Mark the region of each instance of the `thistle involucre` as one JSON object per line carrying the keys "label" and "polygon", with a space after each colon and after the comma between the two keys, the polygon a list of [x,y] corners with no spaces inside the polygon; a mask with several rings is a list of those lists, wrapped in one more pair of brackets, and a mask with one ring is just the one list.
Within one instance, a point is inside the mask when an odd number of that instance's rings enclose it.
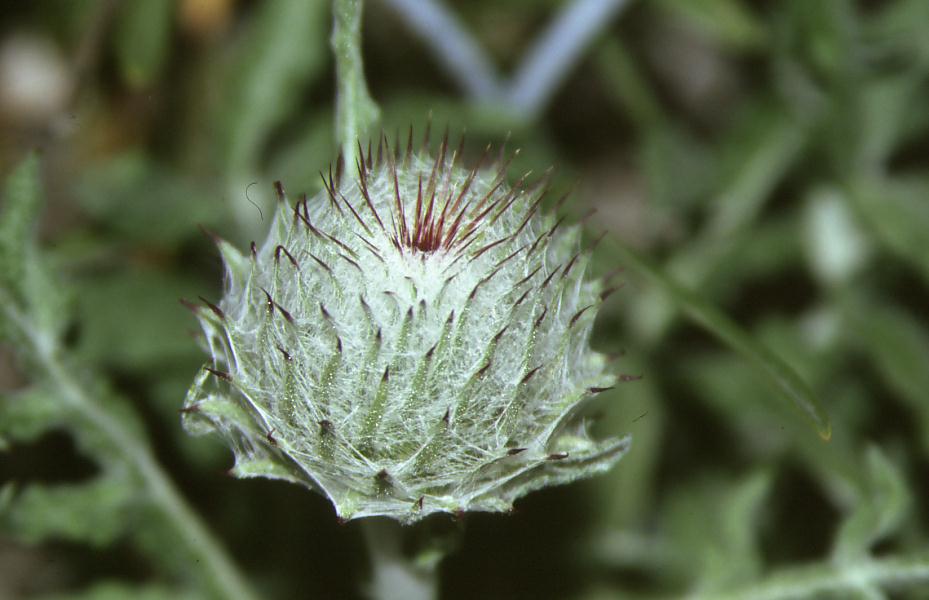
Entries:
{"label": "thistle involucre", "polygon": [[539,213],[542,191],[508,186],[502,168],[464,170],[444,143],[434,160],[408,146],[406,153],[379,148],[376,159],[361,156],[356,175],[326,180],[326,191],[291,205],[278,184],[281,200],[267,240],[244,255],[218,239],[226,269],[225,294],[219,303],[195,308],[214,361],[195,380],[182,411],[188,431],[221,433],[235,451],[234,475],[279,478],[304,484],[328,496],[342,519],[383,515],[410,522],[435,512],[504,511],[528,491],[605,471],[628,449],[628,438],[596,442],[589,438],[580,411],[586,401],[615,382],[604,370],[605,358],[589,349],[588,340],[597,307],[608,292],[599,281],[583,278],[589,257],[579,250],[579,228],[560,228],[561,222]]}

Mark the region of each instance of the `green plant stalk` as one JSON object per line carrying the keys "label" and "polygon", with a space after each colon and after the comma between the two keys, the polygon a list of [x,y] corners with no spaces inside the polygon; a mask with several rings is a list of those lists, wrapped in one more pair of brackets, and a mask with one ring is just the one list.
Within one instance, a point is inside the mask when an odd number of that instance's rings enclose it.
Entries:
{"label": "green plant stalk", "polygon": [[408,559],[402,552],[402,525],[387,518],[374,517],[365,519],[360,522],[368,549],[371,562],[371,596],[380,600],[431,600],[437,596],[438,586],[437,570],[438,560],[421,566]]}
{"label": "green plant stalk", "polygon": [[331,42],[336,64],[337,89],[336,110],[336,133],[341,149],[346,168],[353,173],[356,160],[356,143],[379,118],[379,109],[370,96],[365,79],[361,51],[361,33],[363,0],[334,0],[333,5],[333,17],[334,23]]}
{"label": "green plant stalk", "polygon": [[76,380],[74,376],[59,359],[60,349],[53,336],[45,334],[36,327],[16,308],[11,298],[5,292],[0,294],[8,320],[17,325],[30,343],[35,362],[60,395],[62,401],[84,417],[118,448],[121,454],[145,484],[150,500],[174,525],[178,535],[195,555],[199,556],[209,584],[221,598],[232,600],[257,600],[249,586],[220,545],[212,536],[161,468],[146,445],[128,434],[118,421],[98,406]]}
{"label": "green plant stalk", "polygon": [[822,439],[828,441],[831,437],[831,425],[827,414],[815,394],[797,373],[780,358],[763,345],[755,341],[741,327],[694,292],[677,283],[639,253],[612,238],[613,244],[625,263],[652,281],[666,294],[695,322],[753,363],[803,414],[813,425]]}

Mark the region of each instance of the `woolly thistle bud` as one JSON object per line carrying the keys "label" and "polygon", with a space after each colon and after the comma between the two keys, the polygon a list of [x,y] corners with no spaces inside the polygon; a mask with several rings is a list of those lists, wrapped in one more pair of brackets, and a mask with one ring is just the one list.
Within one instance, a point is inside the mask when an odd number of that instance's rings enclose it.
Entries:
{"label": "woolly thistle bud", "polygon": [[244,256],[223,240],[216,240],[226,267],[225,293],[218,305],[195,307],[214,361],[196,377],[183,410],[185,426],[193,433],[220,432],[235,452],[235,476],[279,478],[303,484],[328,496],[341,519],[383,515],[410,522],[435,512],[506,511],[515,499],[532,490],[581,478],[608,469],[629,447],[628,437],[598,443],[589,438],[580,410],[587,400],[614,383],[602,356],[589,350],[588,339],[598,305],[605,294],[600,281],[584,281],[588,257],[578,249],[580,232],[538,212],[543,191],[507,186],[504,168],[464,170],[444,142],[435,161],[408,146],[404,154],[384,148],[383,138],[375,161],[361,153],[356,177],[324,178],[325,192],[290,206],[279,183],[280,203],[267,240]]}

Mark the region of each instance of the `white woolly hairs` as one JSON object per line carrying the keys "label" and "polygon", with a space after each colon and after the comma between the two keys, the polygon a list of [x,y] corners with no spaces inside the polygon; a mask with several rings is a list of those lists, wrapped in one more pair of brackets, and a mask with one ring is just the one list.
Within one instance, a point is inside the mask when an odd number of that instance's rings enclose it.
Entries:
{"label": "white woolly hairs", "polygon": [[193,433],[220,432],[235,452],[234,474],[241,477],[264,476],[299,482],[327,495],[342,519],[382,515],[410,522],[434,512],[505,511],[516,498],[534,489],[573,480],[610,468],[628,448],[629,438],[595,442],[588,437],[578,408],[616,380],[604,371],[604,357],[589,350],[588,339],[597,308],[605,295],[600,281],[584,281],[588,257],[579,250],[579,232],[539,213],[544,187],[528,190],[505,183],[506,165],[468,170],[459,166],[460,150],[448,153],[447,136],[434,160],[408,142],[406,151],[391,150],[382,136],[375,158],[360,151],[356,177],[324,177],[325,191],[291,206],[278,183],[279,206],[267,240],[244,255],[217,238],[226,267],[225,293],[219,303],[195,307],[214,361],[197,376],[183,408],[185,425]]}

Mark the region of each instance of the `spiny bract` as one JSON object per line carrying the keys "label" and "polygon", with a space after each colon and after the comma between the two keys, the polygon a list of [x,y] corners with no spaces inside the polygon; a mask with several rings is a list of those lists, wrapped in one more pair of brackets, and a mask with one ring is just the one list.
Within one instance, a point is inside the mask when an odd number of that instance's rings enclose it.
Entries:
{"label": "spiny bract", "polygon": [[225,293],[218,305],[194,306],[214,362],[197,376],[182,411],[190,432],[219,431],[235,451],[235,476],[261,476],[296,481],[327,495],[343,519],[382,515],[410,522],[435,512],[506,511],[515,499],[534,489],[569,481],[608,469],[628,448],[629,438],[591,441],[579,412],[586,400],[614,383],[602,355],[589,351],[588,338],[598,305],[608,292],[600,281],[584,281],[588,257],[579,250],[579,228],[565,229],[538,210],[544,190],[507,186],[504,167],[463,169],[444,143],[434,161],[421,151],[385,151],[383,138],[375,161],[361,154],[356,177],[324,178],[326,190],[291,207],[278,183],[279,206],[267,240],[244,256],[225,241],[217,240],[226,268]]}

